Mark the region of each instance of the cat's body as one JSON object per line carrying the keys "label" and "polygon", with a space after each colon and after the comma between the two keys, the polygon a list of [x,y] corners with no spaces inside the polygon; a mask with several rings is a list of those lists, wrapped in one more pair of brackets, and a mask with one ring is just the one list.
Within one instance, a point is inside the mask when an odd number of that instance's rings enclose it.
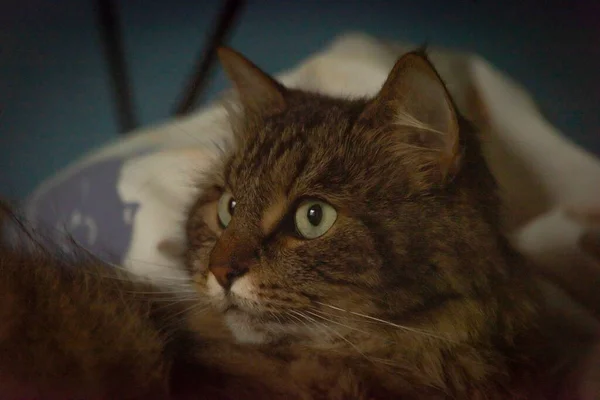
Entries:
{"label": "cat's body", "polygon": [[135,279],[87,255],[76,267],[71,258],[62,261],[50,251],[18,252],[7,246],[0,249],[0,318],[6,322],[0,329],[0,381],[37,388],[38,395],[56,391],[59,397],[84,396],[141,398],[173,396],[187,398],[383,399],[391,398],[556,399],[579,398],[580,381],[597,338],[593,327],[579,324],[550,307],[542,286],[501,233],[499,204],[494,181],[481,155],[477,135],[457,112],[439,77],[422,54],[412,53],[399,60],[376,99],[348,101],[285,89],[237,54],[225,49],[220,55],[239,92],[243,113],[231,116],[237,140],[233,151],[204,178],[202,195],[190,211],[187,226],[188,247],[185,257],[191,280],[168,291]]}
{"label": "cat's body", "polygon": [[[190,304],[172,305],[173,294],[143,282],[84,254],[75,266],[72,258],[61,259],[54,254],[41,251],[32,260],[31,253],[20,255],[2,249],[1,267],[2,325],[0,332],[0,393],[2,398],[21,398],[25,395],[42,399],[87,398],[212,398],[385,399],[403,395],[407,398],[446,398],[445,394],[473,398],[516,398],[579,398],[575,396],[560,396],[558,391],[577,392],[578,366],[591,345],[589,336],[577,337],[577,329],[567,320],[535,314],[538,319],[519,320],[504,307],[501,316],[515,324],[516,342],[511,346],[510,337],[493,331],[500,326],[489,315],[481,314],[489,341],[477,344],[477,338],[460,343],[448,342],[436,337],[380,325],[377,337],[358,331],[345,336],[355,346],[346,346],[346,340],[334,340],[316,350],[301,344],[273,343],[257,346],[237,345],[219,315],[204,311],[188,326],[172,316]],[[534,299],[507,286],[506,300],[513,310],[527,310],[526,303]],[[153,313],[148,299],[158,301]],[[527,280],[516,277],[516,286]],[[563,379],[572,372],[572,383]],[[396,341],[385,344],[382,337]]]}

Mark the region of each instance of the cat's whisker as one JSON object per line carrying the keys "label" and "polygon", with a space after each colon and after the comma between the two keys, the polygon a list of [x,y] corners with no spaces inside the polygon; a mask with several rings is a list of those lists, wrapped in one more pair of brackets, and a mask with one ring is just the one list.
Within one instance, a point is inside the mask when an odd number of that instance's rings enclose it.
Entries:
{"label": "cat's whisker", "polygon": [[[135,279],[135,277],[123,277],[116,275],[99,274],[89,271],[84,271],[84,273],[94,278],[105,280],[109,282],[113,281],[113,283],[124,283],[129,284],[131,288],[135,288],[138,284],[146,287],[154,287],[155,289],[147,291],[149,295],[160,294],[170,294],[174,293],[179,294],[194,294],[198,292],[190,285],[178,283],[160,284],[144,279]],[[141,291],[137,291],[133,289],[125,292],[130,293],[135,293],[142,294]]]}
{"label": "cat's whisker", "polygon": [[323,323],[320,322],[302,313],[299,314],[303,315],[307,319],[313,322],[316,326],[320,326],[330,332],[344,341],[350,345],[353,349],[367,360],[374,364],[378,362],[379,358],[372,358],[365,354],[362,350],[343,335],[331,327],[329,327]]}
{"label": "cat's whisker", "polygon": [[[378,336],[372,332],[368,332],[351,326],[340,323],[312,312],[307,310],[304,310],[314,316],[322,319],[325,321],[339,325],[343,327],[363,333],[364,333],[371,336]],[[395,365],[389,360],[384,359],[380,359],[373,357],[369,357],[375,359],[382,361],[385,361],[391,365]],[[322,311],[314,309],[317,313]],[[322,313],[326,315],[328,314]]]}
{"label": "cat's whisker", "polygon": [[271,314],[279,323],[283,325],[285,323],[277,313],[271,312]]}
{"label": "cat's whisker", "polygon": [[124,293],[128,295],[132,295],[134,297],[146,297],[158,300],[169,298],[181,298],[185,297],[194,298],[198,298],[199,296],[198,292],[191,290],[184,290],[177,288],[175,288],[164,290],[166,288],[155,287],[149,288],[147,287],[141,288],[138,290],[133,286],[130,288],[123,288],[119,289],[121,293]]}
{"label": "cat's whisker", "polygon": [[[206,310],[210,308],[210,307],[201,302],[196,302],[190,306],[186,307],[179,311],[170,315],[163,321],[169,325],[173,323],[181,322],[187,319],[185,318],[177,318],[183,315],[189,315],[192,311],[199,313]],[[199,310],[194,310],[201,306],[204,306]]]}
{"label": "cat's whisker", "polygon": [[124,293],[143,295],[154,295],[158,296],[166,294],[193,294],[197,293],[196,291],[189,289],[191,290],[181,290],[177,289],[171,290],[164,290],[163,288],[159,289],[157,287],[157,290],[145,290],[141,291],[133,290],[123,290]]}
{"label": "cat's whisker", "polygon": [[281,317],[274,312],[268,312],[268,313],[272,318],[276,320],[279,325],[283,326],[285,325],[285,321],[282,320]]}
{"label": "cat's whisker", "polygon": [[192,296],[173,296],[175,297],[171,297],[151,298],[152,302],[157,303],[179,302],[183,303],[184,302],[196,302],[199,300],[198,297]]}
{"label": "cat's whisker", "polygon": [[[162,303],[160,303],[161,305],[153,310],[157,311],[156,312],[170,309],[173,307],[177,306],[181,306],[182,304],[186,304],[191,302],[192,301],[180,300],[176,300],[178,301],[173,301]],[[159,303],[155,303],[158,304],[159,304]]]}
{"label": "cat's whisker", "polygon": [[[136,277],[104,274],[100,274],[89,270],[84,270],[83,273],[90,276],[90,277],[110,282],[112,281],[115,283],[123,283],[130,284],[132,288],[136,285],[154,286],[152,282],[146,279],[136,279]],[[192,293],[195,290],[181,290],[181,288],[188,288],[188,285],[174,284],[165,284],[160,286],[160,290],[152,291],[152,293],[171,292],[188,292]],[[164,290],[168,288],[172,288],[172,290]]]}
{"label": "cat's whisker", "polygon": [[348,315],[348,313],[343,314],[341,313],[328,312],[322,309],[314,307],[311,307],[310,310],[324,315],[345,320],[346,321],[353,321],[370,324],[377,324],[379,323],[375,321],[365,320],[364,318],[360,318],[352,315]]}
{"label": "cat's whisker", "polygon": [[83,273],[90,276],[104,280],[113,280],[119,282],[123,282],[130,283],[135,282],[129,277],[123,277],[116,275],[104,275],[88,270],[82,270]]}
{"label": "cat's whisker", "polygon": [[340,311],[345,312],[370,320],[378,322],[382,324],[406,331],[415,333],[433,338],[450,342],[454,343],[454,341],[447,337],[441,336],[437,334],[424,330],[401,325],[388,321],[375,317],[347,310],[331,305],[317,301],[316,303],[326,307]]}
{"label": "cat's whisker", "polygon": [[[193,307],[189,310],[186,312],[189,314],[196,316],[205,312],[211,309],[211,306],[209,305],[203,304],[199,304],[195,307]],[[200,305],[204,306],[200,308],[199,307]]]}
{"label": "cat's whisker", "polygon": [[138,299],[142,300],[146,299],[146,300],[156,304],[162,304],[168,306],[171,304],[175,304],[179,303],[182,304],[197,303],[201,302],[197,297],[187,296],[179,296],[175,297],[155,298],[156,297],[148,298],[141,297]]}
{"label": "cat's whisker", "polygon": [[163,332],[169,329],[175,328],[175,330],[179,330],[181,326],[185,326],[188,321],[189,321],[191,316],[196,317],[200,316],[211,307],[204,307],[200,308],[196,306],[197,307],[191,307],[184,312],[180,312],[177,317],[173,317],[169,319],[164,321],[165,324],[163,328]]}
{"label": "cat's whisker", "polygon": [[[150,274],[146,276],[133,271],[129,270],[129,273],[142,279],[145,279],[151,281],[161,281],[177,283],[192,283],[192,280],[188,277],[182,277],[163,275]],[[127,271],[127,269],[124,270]]]}
{"label": "cat's whisker", "polygon": [[347,325],[324,316],[312,311],[306,310],[305,311],[305,312],[323,320],[340,326],[348,329],[370,335],[372,333],[364,331],[358,328]]}
{"label": "cat's whisker", "polygon": [[161,282],[161,284],[167,283],[173,286],[178,285],[182,285],[191,284],[194,282],[188,277],[167,276],[155,275],[153,274],[149,276],[142,275],[137,273],[126,267],[111,264],[110,266],[116,270],[128,276],[127,277],[126,280],[131,281],[135,281],[151,283]]}
{"label": "cat's whisker", "polygon": [[[358,317],[351,315],[340,315],[340,313],[330,313],[325,311],[321,309],[315,308],[314,307],[310,309],[313,311],[329,317],[338,318],[344,321],[351,321],[359,323],[365,325],[363,324],[377,325],[381,325],[381,322]],[[370,331],[369,334],[373,334]]]}
{"label": "cat's whisker", "polygon": [[171,281],[167,279],[147,279],[145,282],[163,288],[185,288],[191,291],[195,291],[193,287],[194,282],[190,280],[186,281],[176,282],[178,281]]}
{"label": "cat's whisker", "polygon": [[[165,268],[166,269],[175,270],[181,272],[185,272],[182,266],[178,265],[173,265],[158,263],[156,262],[139,259],[129,257],[124,259],[126,262],[133,263],[137,263]],[[181,280],[185,280],[189,278],[175,277],[168,277],[167,275],[166,279]],[[133,272],[130,269],[126,267],[119,267],[131,273]]]}
{"label": "cat's whisker", "polygon": [[171,307],[178,306],[191,302],[195,304],[201,304],[196,300],[198,299],[176,299],[178,300],[165,301],[166,304],[162,304],[161,306],[156,308],[155,311],[161,311]]}
{"label": "cat's whisker", "polygon": [[306,330],[310,330],[309,326],[307,324],[304,320],[299,318],[288,311],[287,313],[286,311],[286,315],[291,318],[297,321],[298,321],[308,329]]}
{"label": "cat's whisker", "polygon": [[330,339],[332,335],[328,333],[323,327],[316,323],[317,322],[313,319],[312,319],[300,312],[295,310],[288,311],[296,315],[306,322],[304,322],[305,327],[306,325],[307,330],[312,331],[311,327],[307,324],[307,322],[311,323],[312,326],[320,331],[325,333]]}

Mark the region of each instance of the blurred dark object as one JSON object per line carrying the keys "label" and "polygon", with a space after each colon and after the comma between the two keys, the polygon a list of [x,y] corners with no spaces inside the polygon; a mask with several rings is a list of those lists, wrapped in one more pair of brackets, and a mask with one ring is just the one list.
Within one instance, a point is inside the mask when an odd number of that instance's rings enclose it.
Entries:
{"label": "blurred dark object", "polygon": [[121,29],[114,0],[97,0],[97,12],[104,52],[108,65],[110,77],[113,87],[113,93],[120,133],[125,134],[135,129],[138,125],[134,110],[132,91],[126,63]]}
{"label": "blurred dark object", "polygon": [[200,55],[188,84],[186,84],[182,98],[174,111],[175,115],[184,115],[190,112],[194,107],[200,101],[203,90],[206,85],[211,72],[216,62],[216,50],[227,38],[231,33],[233,27],[242,10],[245,2],[242,0],[226,0],[224,5],[219,15],[214,29],[208,38],[208,41],[203,51]]}
{"label": "blurred dark object", "polygon": [[[112,87],[120,133],[125,134],[135,129],[138,124],[135,114],[131,86],[124,52],[123,39],[116,6],[114,0],[97,0],[97,11],[104,51],[107,60]],[[228,37],[244,5],[244,0],[226,0],[220,12],[215,26],[204,49],[201,53],[191,76],[184,88],[182,98],[174,111],[174,115],[184,115],[190,112],[199,101],[206,85],[211,72],[216,62],[216,50]]]}

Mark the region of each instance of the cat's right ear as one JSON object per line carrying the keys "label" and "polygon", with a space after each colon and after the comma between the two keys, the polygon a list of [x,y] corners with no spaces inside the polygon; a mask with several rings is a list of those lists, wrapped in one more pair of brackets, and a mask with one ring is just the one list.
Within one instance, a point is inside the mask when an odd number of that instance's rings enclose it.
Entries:
{"label": "cat's right ear", "polygon": [[361,116],[363,120],[370,121],[372,125],[382,125],[390,127],[396,132],[403,132],[404,136],[397,136],[409,146],[400,147],[404,151],[415,148],[423,157],[413,157],[416,170],[427,172],[444,180],[457,172],[461,155],[459,143],[459,129],[458,116],[451,98],[443,82],[434,67],[423,52],[418,51],[405,54],[397,61],[380,91],[368,105]]}
{"label": "cat's right ear", "polygon": [[218,49],[218,56],[222,66],[238,93],[243,107],[248,111],[258,113],[276,113],[282,111],[285,107],[285,87],[260,69],[254,64],[239,53],[232,49],[227,47],[222,47]]}

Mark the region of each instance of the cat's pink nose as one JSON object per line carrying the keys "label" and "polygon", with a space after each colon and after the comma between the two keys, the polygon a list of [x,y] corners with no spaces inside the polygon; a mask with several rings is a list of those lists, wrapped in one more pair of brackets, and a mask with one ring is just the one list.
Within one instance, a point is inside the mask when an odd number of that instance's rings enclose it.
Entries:
{"label": "cat's pink nose", "polygon": [[213,274],[218,282],[225,290],[229,290],[234,281],[248,272],[249,268],[242,264],[226,264],[216,265],[210,264],[209,269]]}
{"label": "cat's pink nose", "polygon": [[256,235],[252,235],[248,233],[240,233],[235,227],[235,222],[232,222],[223,233],[212,250],[209,259],[209,269],[213,274],[218,282],[225,290],[229,290],[234,281],[248,272],[252,263],[256,260],[256,252],[255,250],[258,246]]}

